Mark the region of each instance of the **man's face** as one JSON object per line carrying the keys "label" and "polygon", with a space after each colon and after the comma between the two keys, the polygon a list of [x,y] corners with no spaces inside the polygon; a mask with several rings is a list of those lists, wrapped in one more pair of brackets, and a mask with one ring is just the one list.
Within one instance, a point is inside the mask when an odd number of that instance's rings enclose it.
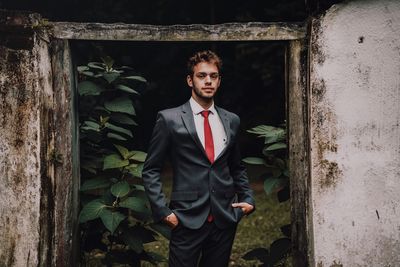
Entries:
{"label": "man's face", "polygon": [[217,66],[212,62],[211,63],[205,62],[201,62],[194,66],[193,71],[193,78],[189,74],[187,77],[187,81],[188,85],[192,88],[192,96],[201,98],[206,99],[212,99],[217,91],[220,85],[221,79]]}

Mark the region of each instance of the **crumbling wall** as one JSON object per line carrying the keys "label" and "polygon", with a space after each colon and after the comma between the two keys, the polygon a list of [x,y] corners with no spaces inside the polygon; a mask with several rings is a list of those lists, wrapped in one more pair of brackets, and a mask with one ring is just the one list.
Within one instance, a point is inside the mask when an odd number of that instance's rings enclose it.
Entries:
{"label": "crumbling wall", "polygon": [[332,6],[328,11],[312,21],[310,48],[310,103],[311,181],[312,223],[313,239],[313,266],[400,266],[400,97],[400,2],[396,0],[369,1],[359,0],[346,2]]}

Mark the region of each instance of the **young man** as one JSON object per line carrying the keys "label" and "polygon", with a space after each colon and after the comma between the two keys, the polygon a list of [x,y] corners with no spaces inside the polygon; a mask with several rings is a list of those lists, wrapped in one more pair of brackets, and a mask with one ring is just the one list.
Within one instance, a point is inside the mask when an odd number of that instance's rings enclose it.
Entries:
{"label": "young man", "polygon": [[[221,83],[221,60],[216,54],[210,51],[203,51],[197,53],[189,59],[187,82],[192,91],[192,98],[182,106],[158,112],[157,118],[142,175],[146,191],[152,208],[154,221],[163,221],[172,228],[170,242],[169,263],[170,267],[188,267],[203,266],[211,267],[228,266],[232,246],[238,222],[242,217],[254,211],[255,205],[252,191],[249,186],[246,170],[242,163],[237,140],[240,121],[238,116],[214,105],[213,98]],[[166,155],[170,158],[173,169],[173,185],[169,206],[167,204],[160,179],[160,174]]]}

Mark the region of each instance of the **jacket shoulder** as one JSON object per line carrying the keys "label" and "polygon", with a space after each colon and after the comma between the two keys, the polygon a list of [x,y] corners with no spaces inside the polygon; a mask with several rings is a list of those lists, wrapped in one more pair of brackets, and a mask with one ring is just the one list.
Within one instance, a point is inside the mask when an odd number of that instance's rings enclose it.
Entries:
{"label": "jacket shoulder", "polygon": [[231,122],[235,123],[240,124],[240,117],[236,114],[225,109],[220,107],[217,107],[218,112],[221,113],[220,116],[227,116],[231,121]]}
{"label": "jacket shoulder", "polygon": [[164,118],[165,120],[169,120],[174,119],[181,113],[181,106],[176,107],[162,110],[158,112],[158,116],[160,116]]}

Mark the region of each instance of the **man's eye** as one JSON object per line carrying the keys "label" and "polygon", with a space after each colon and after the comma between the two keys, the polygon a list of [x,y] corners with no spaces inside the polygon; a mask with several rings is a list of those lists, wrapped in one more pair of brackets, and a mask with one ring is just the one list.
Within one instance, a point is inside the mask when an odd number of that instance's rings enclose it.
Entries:
{"label": "man's eye", "polygon": [[218,73],[214,73],[209,76],[213,79],[218,79],[219,78],[219,74]]}
{"label": "man's eye", "polygon": [[203,79],[208,75],[206,74],[204,74],[200,73],[196,75],[198,78]]}

